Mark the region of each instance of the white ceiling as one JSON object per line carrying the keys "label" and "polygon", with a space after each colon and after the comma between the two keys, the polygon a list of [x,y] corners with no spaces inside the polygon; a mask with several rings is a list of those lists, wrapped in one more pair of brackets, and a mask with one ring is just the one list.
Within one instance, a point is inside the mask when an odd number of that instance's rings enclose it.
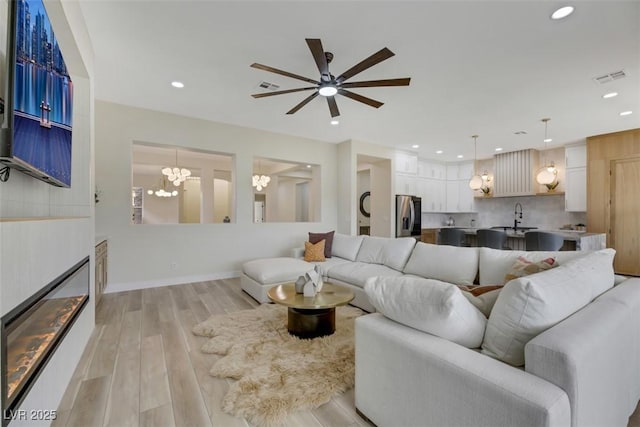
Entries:
{"label": "white ceiling", "polygon": [[[478,158],[492,156],[497,145],[508,151],[524,148],[544,148],[542,117],[550,117],[549,130],[553,146],[576,142],[587,136],[640,127],[640,1],[568,1],[577,7],[575,13],[563,21],[551,21],[550,14],[563,3],[552,1],[270,1],[131,1],[95,0],[81,2],[96,57],[95,91],[97,99],[336,143],[354,139],[411,150],[411,144],[420,144],[420,156],[450,161],[460,154],[473,159],[473,134],[478,134]],[[397,55],[355,76],[348,81],[411,77],[410,87],[368,88],[352,90],[385,103],[379,110],[340,96],[336,97],[341,114],[339,126],[331,126],[326,101],[319,96],[293,116],[284,114],[310,93],[306,92],[256,99],[249,95],[263,91],[256,86],[263,80],[280,85],[280,90],[309,86],[304,82],[248,67],[253,61],[318,80],[319,75],[304,38],[321,38],[325,49],[336,55],[329,68],[335,76],[385,46]],[[603,85],[593,82],[593,77],[623,69],[629,77]],[[603,100],[603,93],[618,91],[619,97]],[[171,88],[172,80],[184,81],[184,89]],[[633,110],[631,116],[619,117],[624,110]],[[513,135],[523,129],[528,135]]]}

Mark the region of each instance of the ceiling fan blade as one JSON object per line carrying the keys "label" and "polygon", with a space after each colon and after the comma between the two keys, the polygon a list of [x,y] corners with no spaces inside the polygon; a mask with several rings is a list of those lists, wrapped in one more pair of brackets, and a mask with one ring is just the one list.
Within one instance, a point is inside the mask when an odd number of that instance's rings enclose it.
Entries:
{"label": "ceiling fan blade", "polygon": [[359,73],[389,58],[395,55],[392,51],[385,47],[362,61],[340,75],[336,79],[337,82],[342,82]]}
{"label": "ceiling fan blade", "polygon": [[339,89],[338,93],[342,95],[352,99],[363,103],[373,107],[378,108],[384,104],[384,103],[371,99],[372,98],[365,97],[356,93],[348,91],[343,89]]}
{"label": "ceiling fan blade", "polygon": [[328,96],[330,97],[326,97],[331,115],[332,118],[340,115],[338,107],[334,96]]}
{"label": "ceiling fan blade", "polygon": [[304,81],[315,84],[320,84],[320,82],[295,74],[264,65],[256,63],[249,65],[253,68],[259,69],[282,75],[288,77]]}
{"label": "ceiling fan blade", "polygon": [[270,92],[255,94],[250,95],[255,98],[261,98],[271,96],[284,94],[303,91],[317,89],[316,85],[313,87],[309,87],[301,88],[286,90]]}
{"label": "ceiling fan blade", "polygon": [[329,76],[328,64],[322,44],[320,39],[306,39],[306,41],[314,59],[321,76]]}
{"label": "ceiling fan blade", "polygon": [[376,80],[371,81],[349,82],[342,83],[340,87],[347,88],[370,87],[395,86],[408,86],[410,83],[410,78],[400,78],[396,79]]}
{"label": "ceiling fan blade", "polygon": [[318,96],[318,92],[315,92],[294,107],[285,114],[294,114],[317,96]]}

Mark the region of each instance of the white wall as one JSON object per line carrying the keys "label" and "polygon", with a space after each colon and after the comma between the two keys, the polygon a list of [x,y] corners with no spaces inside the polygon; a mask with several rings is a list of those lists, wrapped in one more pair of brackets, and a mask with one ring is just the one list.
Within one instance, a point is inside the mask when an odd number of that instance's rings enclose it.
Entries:
{"label": "white wall", "polygon": [[[21,405],[20,409],[56,409],[94,326],[94,285],[93,164],[94,135],[93,130],[93,56],[78,3],[49,0],[45,5],[74,84],[74,103],[72,157],[72,180],[70,189],[57,188],[12,170],[9,182],[0,183],[0,310],[3,315],[88,255],[91,263],[90,284],[90,301],[37,380]],[[4,38],[8,4],[6,0],[0,0],[0,36]],[[5,70],[4,56],[5,40],[0,40],[2,62],[0,69]],[[12,426],[21,425],[15,421]]]}
{"label": "white wall", "polygon": [[[96,182],[102,193],[101,201],[96,207],[96,233],[109,237],[109,283],[106,291],[155,286],[238,275],[243,262],[260,257],[285,256],[290,248],[302,246],[308,231],[323,232],[336,229],[337,193],[336,145],[317,141],[146,110],[105,102],[96,102]],[[221,224],[130,225],[131,150],[132,140],[235,154],[235,175],[232,179],[235,195],[235,223]],[[281,160],[319,165],[321,169],[321,220],[311,223],[253,223],[253,188],[251,184],[252,165],[254,157],[276,158]],[[173,251],[165,251],[166,242],[171,242]],[[267,196],[267,207],[271,203]]]}

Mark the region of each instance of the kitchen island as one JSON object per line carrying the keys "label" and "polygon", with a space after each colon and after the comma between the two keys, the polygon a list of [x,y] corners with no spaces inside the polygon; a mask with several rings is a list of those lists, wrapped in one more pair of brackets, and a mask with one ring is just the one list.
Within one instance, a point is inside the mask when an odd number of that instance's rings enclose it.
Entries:
{"label": "kitchen island", "polygon": [[[564,239],[564,243],[561,250],[597,250],[606,248],[606,235],[603,233],[591,233],[580,231],[552,229],[535,229],[535,231],[542,231],[562,235]],[[437,236],[440,229],[445,228],[460,228],[464,230],[466,235],[466,244],[473,247],[477,246],[477,239],[476,235],[478,228],[450,227],[443,226],[439,228],[434,228],[422,229],[422,241],[428,243],[437,243]],[[514,250],[525,250],[524,231],[519,231],[507,230],[507,239],[506,246]]]}

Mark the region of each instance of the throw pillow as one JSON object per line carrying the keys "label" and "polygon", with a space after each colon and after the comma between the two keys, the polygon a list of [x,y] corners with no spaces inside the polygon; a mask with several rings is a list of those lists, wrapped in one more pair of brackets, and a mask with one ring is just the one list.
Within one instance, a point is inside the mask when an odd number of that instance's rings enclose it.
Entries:
{"label": "throw pillow", "polygon": [[324,253],[325,249],[325,240],[322,240],[315,244],[309,242],[305,242],[305,249],[304,260],[308,262],[321,262],[325,261],[325,257]]}
{"label": "throw pillow", "polygon": [[488,318],[504,285],[483,285],[481,286],[476,286],[472,287],[466,286],[460,286],[463,295],[479,310]]}
{"label": "throw pillow", "polygon": [[331,258],[332,254],[332,245],[335,231],[324,233],[308,233],[309,237],[308,241],[313,244],[320,242],[321,240],[325,240],[324,253],[325,258]]}
{"label": "throw pillow", "polygon": [[557,266],[555,258],[547,258],[538,262],[534,262],[530,261],[521,255],[506,274],[504,279],[505,283],[511,280],[537,273],[550,269]]}
{"label": "throw pillow", "polygon": [[397,322],[445,339],[469,348],[477,348],[482,341],[487,321],[484,315],[477,309],[462,295],[462,291],[455,285],[437,280],[414,277],[392,277],[378,276],[367,279],[364,289],[372,305],[385,316]]}

